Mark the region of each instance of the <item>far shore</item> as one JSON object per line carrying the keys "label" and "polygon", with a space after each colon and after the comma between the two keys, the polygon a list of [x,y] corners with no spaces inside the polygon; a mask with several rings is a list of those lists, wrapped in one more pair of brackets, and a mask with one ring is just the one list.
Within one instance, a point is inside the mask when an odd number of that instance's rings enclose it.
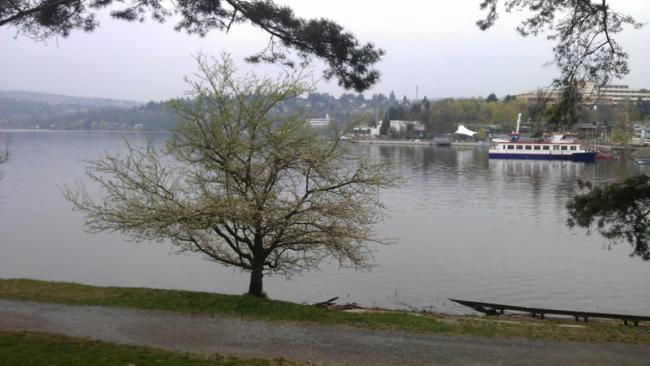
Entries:
{"label": "far shore", "polygon": [[[429,139],[398,140],[398,139],[393,140],[385,139],[351,139],[351,143],[366,144],[395,145],[415,145],[430,146],[434,146],[438,145],[437,141]],[[474,147],[489,146],[489,143],[485,142],[457,142],[453,141],[455,142],[450,142],[448,146],[469,146]]]}
{"label": "far shore", "polygon": [[37,132],[64,132],[68,133],[73,132],[86,133],[90,132],[99,133],[163,133],[167,134],[171,132],[168,130],[103,130],[81,129],[0,129],[0,133],[14,133]]}

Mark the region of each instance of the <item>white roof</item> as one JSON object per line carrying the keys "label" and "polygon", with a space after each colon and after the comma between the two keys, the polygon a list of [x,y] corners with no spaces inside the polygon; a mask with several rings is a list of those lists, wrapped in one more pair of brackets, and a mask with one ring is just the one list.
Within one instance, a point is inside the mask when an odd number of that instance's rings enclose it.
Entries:
{"label": "white roof", "polygon": [[473,136],[477,133],[475,132],[470,130],[465,127],[463,126],[465,125],[460,125],[456,131],[453,133],[458,134],[460,134],[469,136]]}

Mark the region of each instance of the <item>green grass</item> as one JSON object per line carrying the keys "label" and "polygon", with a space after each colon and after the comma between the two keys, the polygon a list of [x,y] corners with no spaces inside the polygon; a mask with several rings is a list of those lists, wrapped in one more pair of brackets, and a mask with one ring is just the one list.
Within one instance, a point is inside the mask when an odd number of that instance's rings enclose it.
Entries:
{"label": "green grass", "polygon": [[17,366],[67,365],[120,366],[143,366],[147,365],[168,366],[285,366],[298,365],[292,362],[281,360],[244,359],[214,355],[201,355],[167,351],[152,348],[120,345],[50,334],[21,332],[6,332],[0,331],[0,365]]}
{"label": "green grass", "polygon": [[542,340],[609,342],[618,342],[640,344],[650,344],[650,326],[624,326],[621,322],[597,321],[578,324],[584,327],[572,328],[557,326],[563,324],[574,325],[573,320],[549,320],[545,321],[522,319],[513,324],[500,321],[507,318],[494,318],[429,314],[416,314],[398,311],[359,313],[353,313],[324,309],[282,301],[262,299],[244,295],[227,295],[199,292],[137,288],[107,287],[90,286],[71,283],[51,282],[22,279],[0,280],[0,298],[80,305],[91,305],[169,311],[187,314],[199,314],[211,316],[226,316],[235,318],[274,321],[302,322],[327,325],[341,325],[374,329],[476,336],[506,338],[522,338]]}

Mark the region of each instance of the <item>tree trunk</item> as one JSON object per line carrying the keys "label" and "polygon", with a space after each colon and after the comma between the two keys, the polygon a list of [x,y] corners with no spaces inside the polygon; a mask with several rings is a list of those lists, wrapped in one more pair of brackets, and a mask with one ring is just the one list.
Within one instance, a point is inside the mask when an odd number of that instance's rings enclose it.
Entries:
{"label": "tree trunk", "polygon": [[263,291],[263,265],[259,264],[253,264],[251,272],[249,288],[248,294],[258,297],[266,297]]}

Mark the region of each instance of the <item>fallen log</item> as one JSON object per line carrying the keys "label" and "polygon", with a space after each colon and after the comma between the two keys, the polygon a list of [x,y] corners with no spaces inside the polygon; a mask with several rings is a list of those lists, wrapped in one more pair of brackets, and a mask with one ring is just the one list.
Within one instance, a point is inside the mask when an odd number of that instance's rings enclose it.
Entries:
{"label": "fallen log", "polygon": [[356,303],[337,304],[334,302],[340,298],[338,296],[321,302],[310,304],[313,306],[322,308],[330,310],[342,310],[361,309],[365,309]]}
{"label": "fallen log", "polygon": [[326,300],[322,302],[314,303],[313,306],[324,308],[326,308],[326,309],[333,305],[335,305],[335,301],[340,297],[337,296],[330,299]]}

